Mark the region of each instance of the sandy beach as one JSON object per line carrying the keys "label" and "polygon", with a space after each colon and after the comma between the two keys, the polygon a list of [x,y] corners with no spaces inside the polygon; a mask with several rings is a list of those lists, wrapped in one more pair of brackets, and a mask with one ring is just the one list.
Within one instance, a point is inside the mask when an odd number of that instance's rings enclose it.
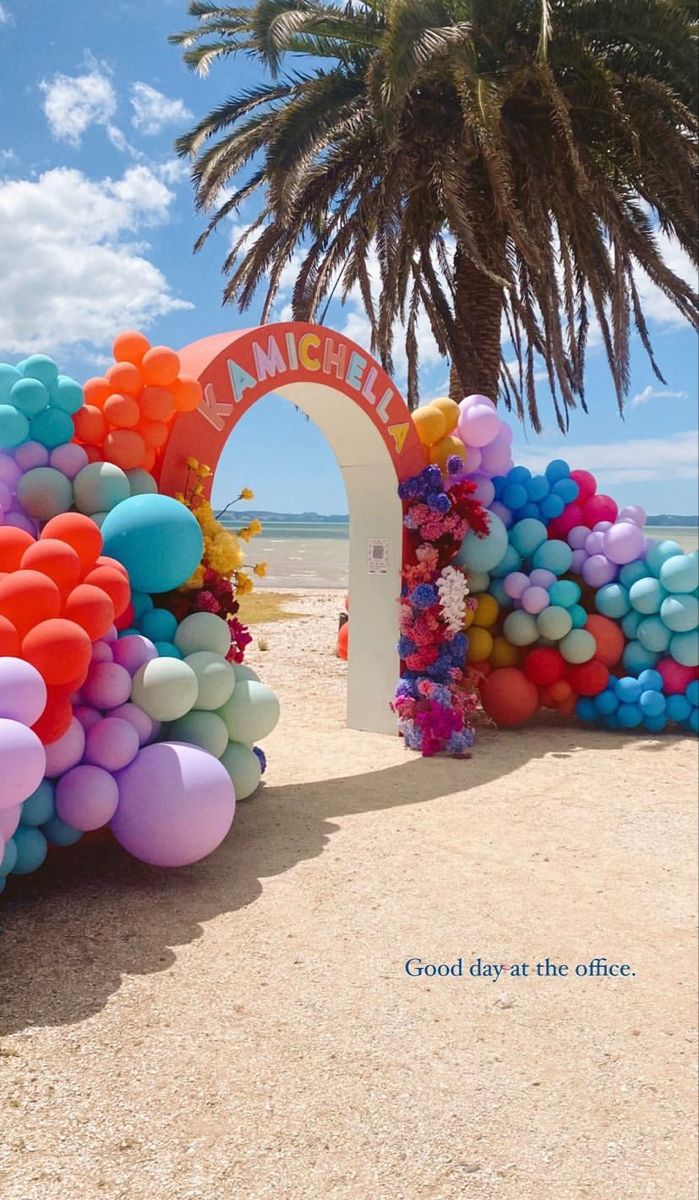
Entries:
{"label": "sandy beach", "polygon": [[[482,731],[472,761],[423,760],[405,751],[401,740],[344,728],[345,666],[333,656],[342,593],[313,591],[286,601],[302,617],[258,627],[248,660],[280,694],[283,720],[265,745],[270,762],[263,789],[239,810],[230,838],[207,862],[166,874],[135,863],[107,841],[66,851],[35,876],[11,886],[1,907],[0,1100],[3,1115],[0,1192],[5,1200],[450,1200],[479,1197],[489,1200],[691,1200],[695,1190],[695,938],[696,740],[596,732],[543,720],[517,732]],[[463,962],[464,976],[408,977],[404,964],[413,957],[434,964]],[[600,957],[630,967],[629,977],[575,976],[574,967]],[[479,958],[482,964],[530,964],[528,977],[468,975]],[[571,967],[568,977],[536,977],[533,965],[548,958]]]}

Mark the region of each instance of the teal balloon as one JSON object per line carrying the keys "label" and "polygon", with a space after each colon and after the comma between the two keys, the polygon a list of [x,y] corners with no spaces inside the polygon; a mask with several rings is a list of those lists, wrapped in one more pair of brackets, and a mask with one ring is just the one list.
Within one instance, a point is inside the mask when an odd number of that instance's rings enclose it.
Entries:
{"label": "teal balloon", "polygon": [[539,613],[536,619],[537,628],[541,636],[553,641],[559,641],[570,633],[572,629],[572,618],[569,610],[560,606],[553,605]]}
{"label": "teal balloon", "polygon": [[83,390],[80,384],[68,376],[59,375],[57,380],[50,389],[51,406],[73,416],[83,405]]}
{"label": "teal balloon", "polygon": [[30,424],[26,416],[10,404],[4,403],[0,405],[0,451],[14,449],[29,438]]}
{"label": "teal balloon", "polygon": [[666,698],[662,693],[656,690],[648,690],[643,692],[638,703],[644,715],[644,716],[657,717],[665,712],[666,704]]}
{"label": "teal balloon", "polygon": [[643,671],[655,667],[659,657],[658,653],[647,650],[637,639],[628,643],[623,651],[622,662],[625,669],[634,675],[638,675]]}
{"label": "teal balloon", "polygon": [[568,610],[571,617],[573,628],[581,628],[585,626],[588,618],[588,613],[581,604],[573,604]]}
{"label": "teal balloon", "polygon": [[23,377],[15,367],[5,363],[0,363],[0,404],[8,403],[12,387],[16,382],[20,381]]}
{"label": "teal balloon", "polygon": [[675,694],[668,697],[666,710],[669,718],[673,721],[679,723],[687,720],[691,712],[691,706],[686,697],[680,694]]}
{"label": "teal balloon", "polygon": [[644,728],[650,732],[662,732],[667,726],[667,718],[664,713],[658,716],[644,715]]}
{"label": "teal balloon", "polygon": [[625,564],[620,570],[619,575],[619,582],[625,587],[630,589],[635,582],[645,577],[650,573],[645,561],[641,560]]}
{"label": "teal balloon", "polygon": [[182,660],[183,656],[177,646],[171,642],[166,640],[162,640],[154,643],[158,651],[158,655],[162,658],[169,658]]}
{"label": "teal balloon", "polygon": [[570,608],[578,602],[582,594],[580,586],[572,580],[558,580],[550,587],[549,592],[551,604],[560,606],[566,608]]}
{"label": "teal balloon", "polygon": [[0,878],[4,879],[9,874],[13,871],[17,858],[17,847],[14,838],[10,838],[5,844],[4,852],[0,861]]}
{"label": "teal balloon", "polygon": [[621,627],[624,634],[628,640],[632,640],[636,638],[639,625],[644,618],[642,613],[633,610],[624,616],[621,622]]}
{"label": "teal balloon", "polygon": [[660,580],[665,589],[671,593],[691,593],[699,587],[699,559],[691,555],[680,555],[666,560],[660,568]]}
{"label": "teal balloon", "polygon": [[506,609],[512,606],[512,600],[506,593],[503,580],[499,578],[493,578],[490,583],[488,589],[489,595],[490,593],[502,608]]}
{"label": "teal balloon", "polygon": [[619,620],[627,614],[630,607],[629,594],[626,588],[616,582],[605,585],[597,591],[595,601],[598,612],[615,620]]}
{"label": "teal balloon", "polygon": [[699,631],[672,634],[669,647],[671,656],[682,665],[689,667],[695,667],[699,665]]}
{"label": "teal balloon", "polygon": [[35,354],[24,360],[21,365],[23,377],[40,381],[47,389],[58,380],[58,369],[54,360],[47,355]]}
{"label": "teal balloon", "polygon": [[639,626],[637,634],[637,639],[645,649],[657,653],[663,653],[669,648],[671,633],[659,615],[644,617]]}
{"label": "teal balloon", "polygon": [[30,426],[30,437],[51,450],[72,440],[74,432],[72,419],[70,415],[57,408],[48,408],[31,419]]}
{"label": "teal balloon", "polygon": [[196,710],[170,724],[167,735],[168,741],[180,741],[197,746],[211,754],[216,758],[220,758],[229,745],[229,734],[226,724],[218,714],[211,712]]}
{"label": "teal balloon", "polygon": [[10,397],[10,402],[29,419],[34,417],[48,407],[50,398],[47,388],[38,380],[34,379],[22,378],[13,386]]}
{"label": "teal balloon", "polygon": [[38,869],[43,863],[46,857],[48,849],[46,838],[40,829],[30,826],[24,826],[20,824],[13,837],[17,851],[17,859],[11,873],[18,875],[24,875],[29,874]]}
{"label": "teal balloon", "polygon": [[129,498],[130,492],[128,479],[124,471],[113,463],[107,462],[95,462],[87,465],[78,472],[73,482],[75,505],[79,512],[89,516],[98,513],[107,513],[118,504]]}
{"label": "teal balloon", "polygon": [[73,503],[73,488],[70,480],[55,468],[49,467],[39,467],[26,472],[19,481],[17,488],[17,496],[26,514],[37,520],[45,522],[58,515],[70,511]]}
{"label": "teal balloon", "polygon": [[659,542],[655,541],[649,546],[644,559],[651,573],[658,577],[663,563],[669,558],[674,556],[683,554],[682,547],[675,541],[667,539]]}
{"label": "teal balloon", "polygon": [[653,669],[649,669],[642,672],[639,676],[638,681],[644,691],[650,691],[663,692],[664,684],[663,676],[657,671]]}
{"label": "teal balloon", "polygon": [[37,789],[23,804],[20,818],[23,825],[39,826],[45,824],[55,813],[54,798],[54,785],[50,780],[44,779]]}
{"label": "teal balloon", "polygon": [[616,713],[617,720],[622,728],[635,728],[639,726],[643,723],[643,713],[638,703],[632,704],[621,704]]}
{"label": "teal balloon", "polygon": [[172,643],[177,630],[177,619],[170,611],[163,608],[154,608],[142,615],[139,621],[139,626],[143,634],[155,643],[162,642]]}
{"label": "teal balloon", "polygon": [[146,612],[150,611],[155,607],[152,598],[146,593],[136,591],[132,591],[132,597],[131,601],[134,612],[134,617],[137,622]]}
{"label": "teal balloon", "polygon": [[469,531],[464,538],[455,560],[460,565],[471,571],[486,572],[491,571],[502,559],[508,548],[508,532],[501,519],[495,513],[488,513],[489,533],[483,538],[479,538],[473,530]]}
{"label": "teal balloon", "polygon": [[66,847],[75,844],[82,836],[82,832],[69,825],[57,816],[54,816],[42,826],[42,830],[49,844],[61,847]]}
{"label": "teal balloon", "polygon": [[523,562],[522,557],[512,545],[508,545],[502,558],[497,565],[491,568],[491,577],[494,579],[504,578],[509,573],[519,570]]}
{"label": "teal balloon", "polygon": [[690,632],[699,626],[699,601],[696,596],[684,594],[669,595],[664,599],[660,611],[660,615],[667,628],[673,632]]}
{"label": "teal balloon", "polygon": [[594,657],[596,650],[596,640],[590,632],[584,629],[572,629],[560,642],[559,648],[562,656],[567,662],[574,664],[581,664],[589,661]]}
{"label": "teal balloon", "polygon": [[236,801],[242,801],[252,795],[259,785],[261,777],[261,765],[257,756],[248,746],[230,741],[221,758],[222,765],[226,768],[234,786]]}
{"label": "teal balloon", "polygon": [[548,540],[546,526],[540,521],[534,518],[526,518],[517,522],[511,529],[509,535],[509,541],[524,558],[530,558],[541,545]]}
{"label": "teal balloon", "polygon": [[653,576],[647,576],[633,583],[629,591],[629,599],[633,608],[644,615],[651,615],[659,612],[664,599],[667,593],[657,578]]}
{"label": "teal balloon", "polygon": [[573,551],[566,542],[554,539],[544,542],[535,552],[532,559],[534,568],[550,570],[557,575],[562,575],[570,569],[573,559]]}
{"label": "teal balloon", "polygon": [[109,513],[102,526],[105,555],[115,558],[127,568],[133,589],[149,593],[160,593],[172,590],[187,580],[200,563],[203,550],[203,538],[200,526],[189,509],[169,496],[156,494],[133,496],[118,505]]}
{"label": "teal balloon", "polygon": [[607,688],[596,696],[594,700],[595,707],[598,713],[602,715],[609,715],[615,712],[619,706],[619,701],[612,688]]}
{"label": "teal balloon", "polygon": [[511,613],[506,617],[503,628],[504,637],[514,646],[524,646],[531,645],[539,639],[539,630],[536,619],[530,614],[521,609]]}

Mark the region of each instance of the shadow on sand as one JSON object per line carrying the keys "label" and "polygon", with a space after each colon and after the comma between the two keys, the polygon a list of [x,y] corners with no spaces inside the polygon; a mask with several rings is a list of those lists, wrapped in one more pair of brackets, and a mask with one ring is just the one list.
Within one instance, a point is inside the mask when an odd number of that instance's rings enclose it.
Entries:
{"label": "shadow on sand", "polygon": [[[240,805],[232,834],[212,857],[191,867],[165,873],[138,863],[108,839],[56,852],[41,871],[29,877],[11,879],[0,905],[0,1035],[15,1032],[30,1026],[73,1024],[98,1012],[119,987],[122,976],[164,971],[175,961],[174,947],[200,938],[204,922],[252,904],[263,890],[263,880],[278,876],[301,861],[320,855],[337,828],[333,818],[420,803],[461,791],[468,797],[474,789],[504,777],[533,759],[569,757],[580,751],[614,749],[633,743],[649,754],[660,753],[676,740],[671,736],[657,740],[537,723],[523,731],[483,735],[474,759],[467,763],[448,759],[426,760],[411,756],[399,765],[358,775],[263,789],[251,802]],[[507,738],[507,755],[497,752],[503,738]]]}

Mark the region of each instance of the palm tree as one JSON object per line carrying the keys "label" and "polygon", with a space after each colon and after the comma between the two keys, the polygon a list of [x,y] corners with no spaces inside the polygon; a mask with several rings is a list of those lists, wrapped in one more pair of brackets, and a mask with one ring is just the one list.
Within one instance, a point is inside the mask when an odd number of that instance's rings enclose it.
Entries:
{"label": "palm tree", "polygon": [[[197,206],[210,214],[197,248],[223,220],[259,192],[262,210],[224,260],[225,298],[246,309],[264,280],[263,321],[270,317],[282,272],[296,252],[301,263],[293,294],[293,314],[298,321],[320,318],[329,296],[358,289],[371,326],[373,350],[391,371],[394,334],[404,329],[410,405],[418,402],[417,318],[424,309],[440,352],[451,361],[451,395],[479,392],[502,398],[540,429],[534,371],[541,355],[562,430],[576,402],[585,407],[584,368],[590,322],[597,318],[621,410],[629,382],[629,336],[634,324],[658,377],[638,287],[641,271],[696,325],[697,297],[664,258],[657,233],[669,234],[697,261],[696,21],[688,0],[304,0],[261,0],[243,8],[193,0],[188,9],[199,24],[174,38],[189,66],[204,76],[216,61],[239,55],[253,56],[268,80],[223,102],[176,143],[181,156],[192,156]],[[369,265],[371,255],[377,259],[381,298],[376,302]],[[514,370],[500,353],[503,328],[513,347]]]}

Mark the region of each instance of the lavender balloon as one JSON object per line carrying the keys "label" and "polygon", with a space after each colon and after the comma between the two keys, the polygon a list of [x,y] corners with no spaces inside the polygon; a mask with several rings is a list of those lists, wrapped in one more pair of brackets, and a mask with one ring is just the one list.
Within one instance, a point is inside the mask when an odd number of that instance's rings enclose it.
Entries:
{"label": "lavender balloon", "polygon": [[594,554],[583,564],[582,575],[585,582],[592,587],[599,588],[616,579],[618,572],[618,567],[603,554]]}
{"label": "lavender balloon", "polygon": [[73,717],[71,724],[66,732],[57,740],[49,744],[46,748],[46,767],[45,774],[50,778],[55,778],[63,774],[79,763],[82,758],[85,746],[85,731],[80,721]]}
{"label": "lavender balloon", "polygon": [[545,588],[535,585],[526,588],[521,597],[522,606],[525,611],[533,615],[537,615],[550,605],[550,600],[549,595]]}
{"label": "lavender balloon", "polygon": [[587,537],[590,536],[590,531],[585,525],[579,525],[573,527],[569,532],[567,536],[567,540],[570,547],[574,550],[584,549]]}
{"label": "lavender balloon", "polygon": [[604,552],[613,563],[620,565],[624,565],[642,557],[644,548],[645,538],[641,528],[637,525],[629,522],[621,522],[611,526],[604,534]]}
{"label": "lavender balloon", "polygon": [[585,541],[584,548],[589,556],[604,554],[604,536],[602,531],[589,533]]}
{"label": "lavender balloon", "polygon": [[108,824],[116,812],[119,799],[118,786],[113,776],[106,770],[94,765],[84,764],[75,767],[67,772],[58,782],[55,795],[56,810],[59,818],[77,830],[84,831],[96,830]]}
{"label": "lavender balloon", "polygon": [[136,756],[139,750],[139,735],[133,724],[125,720],[110,716],[92,725],[86,734],[84,760],[109,772],[117,771],[127,766]]}
{"label": "lavender balloon", "polygon": [[27,799],[36,789],[44,778],[46,763],[46,754],[41,741],[33,731],[17,721],[0,717],[0,809],[11,808]]}
{"label": "lavender balloon", "polygon": [[634,505],[623,507],[616,519],[620,522],[630,522],[641,528],[645,526],[647,519],[647,513],[643,507]]}
{"label": "lavender balloon", "polygon": [[[0,716],[31,727],[39,718],[44,710],[47,698],[47,690],[43,678],[33,666],[21,659],[3,656],[0,660]],[[2,764],[0,760],[0,774]]]}

